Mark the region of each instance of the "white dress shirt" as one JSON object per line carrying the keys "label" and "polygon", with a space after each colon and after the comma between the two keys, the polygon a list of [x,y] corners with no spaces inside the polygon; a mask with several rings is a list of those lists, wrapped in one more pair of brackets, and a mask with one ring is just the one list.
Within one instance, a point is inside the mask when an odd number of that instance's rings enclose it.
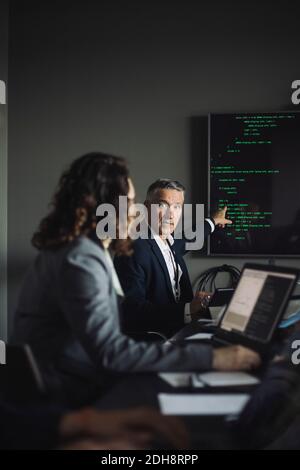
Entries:
{"label": "white dress shirt", "polygon": [[[168,271],[173,292],[174,297],[176,300],[176,264],[173,253],[167,241],[162,240],[159,235],[152,231],[152,235],[158,246],[162,254],[166,264]],[[184,312],[184,322],[188,324],[191,320],[190,305],[191,304],[186,302]],[[182,274],[182,270],[179,264],[178,266],[179,271],[178,274],[178,282],[179,298],[180,296],[180,281]],[[205,219],[209,224],[211,228],[211,233],[214,231],[215,227],[214,223],[209,219]],[[174,238],[170,234],[167,239],[171,246],[174,244]]]}
{"label": "white dress shirt", "polygon": [[[176,300],[176,264],[173,253],[167,241],[162,240],[158,235],[153,232],[153,237],[157,244],[164,258],[168,271],[173,292],[174,297]],[[182,274],[182,269],[178,263],[178,280],[179,298],[180,296],[180,281]],[[174,244],[174,239],[170,234],[167,239],[171,246]]]}

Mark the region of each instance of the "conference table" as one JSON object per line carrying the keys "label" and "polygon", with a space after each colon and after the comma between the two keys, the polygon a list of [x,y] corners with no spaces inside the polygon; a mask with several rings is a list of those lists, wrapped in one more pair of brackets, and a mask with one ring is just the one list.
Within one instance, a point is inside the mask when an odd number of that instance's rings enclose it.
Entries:
{"label": "conference table", "polygon": [[[160,409],[159,405],[158,394],[164,393],[169,394],[213,394],[217,393],[222,394],[244,393],[251,394],[255,388],[255,385],[247,386],[206,387],[200,388],[196,388],[190,383],[184,386],[174,387],[161,378],[158,373],[138,373],[140,374],[125,375],[118,379],[116,383],[97,403],[97,408],[105,410],[114,409],[126,409],[141,406],[146,406]],[[192,414],[180,416],[185,422],[190,432],[193,449],[234,449],[239,448],[235,432],[234,421],[231,417],[219,415],[197,415],[196,410],[194,415]],[[187,325],[169,340],[175,343],[185,341],[187,337],[199,333],[208,331],[202,323],[197,322],[193,322]]]}

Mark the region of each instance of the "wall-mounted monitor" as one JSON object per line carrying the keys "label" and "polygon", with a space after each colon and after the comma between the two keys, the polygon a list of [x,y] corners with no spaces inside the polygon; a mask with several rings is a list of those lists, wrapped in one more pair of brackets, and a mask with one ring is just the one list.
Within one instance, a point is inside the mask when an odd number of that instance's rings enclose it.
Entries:
{"label": "wall-mounted monitor", "polygon": [[216,231],[208,242],[208,254],[217,256],[221,255],[285,256],[300,256],[300,112],[270,112],[268,113],[214,114],[209,115],[208,136],[208,167],[209,171],[208,200],[210,214],[218,207],[228,206],[227,216],[233,220],[233,225]]}

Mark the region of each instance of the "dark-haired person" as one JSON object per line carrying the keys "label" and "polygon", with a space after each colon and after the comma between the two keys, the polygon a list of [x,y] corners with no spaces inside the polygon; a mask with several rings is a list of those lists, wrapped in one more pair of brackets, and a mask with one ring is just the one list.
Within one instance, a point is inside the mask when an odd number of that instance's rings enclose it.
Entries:
{"label": "dark-haired person", "polygon": [[[156,230],[151,225],[152,237],[145,238],[141,237],[134,241],[134,252],[132,256],[116,256],[114,262],[116,270],[125,294],[125,300],[122,305],[122,328],[125,333],[138,336],[148,331],[161,333],[167,337],[172,336],[201,311],[203,297],[200,295],[194,296],[187,268],[183,257],[187,252],[185,238],[179,239],[172,236],[182,215],[185,189],[183,185],[177,181],[164,178],[156,181],[150,185],[147,192],[145,204],[148,209],[148,222],[150,227],[152,214],[150,209],[155,209],[158,222]],[[204,237],[208,236],[214,231],[215,225],[223,226],[233,223],[226,218],[226,208],[219,211],[210,219],[204,219]]]}
{"label": "dark-haired person", "polygon": [[208,370],[212,369],[225,370],[250,369],[260,364],[260,357],[254,352],[239,346],[224,348],[213,351],[210,346],[190,344],[181,347],[170,344],[136,342],[120,332],[119,311],[117,293],[120,287],[108,249],[109,245],[116,253],[131,253],[130,240],[117,237],[113,240],[109,238],[98,239],[95,232],[97,223],[96,210],[100,204],[111,204],[115,209],[118,220],[119,196],[127,196],[129,206],[134,201],[135,191],[124,159],[99,153],[92,153],[75,160],[61,178],[52,205],[52,212],[41,221],[39,231],[33,235],[33,244],[40,251],[22,286],[14,322],[14,342],[29,343],[50,383],[55,383],[64,392],[67,400],[81,394],[88,401],[103,383],[105,372],[122,373],[122,372]]}

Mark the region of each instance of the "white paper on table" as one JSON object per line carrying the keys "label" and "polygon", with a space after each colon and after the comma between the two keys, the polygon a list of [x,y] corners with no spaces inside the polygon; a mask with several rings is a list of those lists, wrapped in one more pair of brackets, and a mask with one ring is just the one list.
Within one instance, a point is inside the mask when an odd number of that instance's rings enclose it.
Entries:
{"label": "white paper on table", "polygon": [[206,373],[198,374],[194,374],[192,378],[193,384],[198,387],[201,383],[206,385],[213,386],[243,386],[254,385],[260,383],[259,379],[247,373],[243,372],[208,372]]}
{"label": "white paper on table", "polygon": [[191,385],[191,381],[192,377],[195,374],[192,372],[177,372],[175,373],[171,372],[168,372],[164,373],[159,373],[158,376],[169,384],[174,387],[185,387]]}
{"label": "white paper on table", "polygon": [[236,415],[240,414],[251,396],[247,394],[170,394],[160,393],[158,397],[161,413],[167,415],[229,415],[233,414]]}
{"label": "white paper on table", "polygon": [[185,338],[185,340],[198,340],[196,339],[203,340],[210,340],[212,338],[213,334],[211,333],[197,333],[193,335]]}

